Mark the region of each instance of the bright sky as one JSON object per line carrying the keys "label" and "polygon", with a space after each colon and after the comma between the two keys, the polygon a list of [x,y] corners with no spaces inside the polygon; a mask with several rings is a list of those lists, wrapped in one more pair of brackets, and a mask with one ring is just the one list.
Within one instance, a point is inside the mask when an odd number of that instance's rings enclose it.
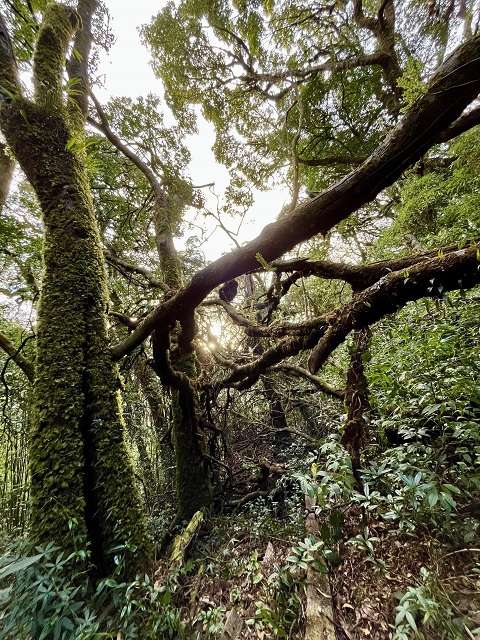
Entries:
{"label": "bright sky", "polygon": [[[157,0],[137,0],[131,1],[105,0],[112,18],[112,28],[116,41],[110,52],[108,59],[104,61],[100,70],[105,76],[105,87],[103,91],[97,90],[98,97],[105,102],[111,96],[128,96],[133,98],[150,93],[159,95],[163,93],[161,83],[154,75],[149,62],[149,51],[141,44],[138,28],[149,21],[161,7],[162,3]],[[190,176],[194,185],[215,182],[215,192],[221,195],[228,181],[227,169],[216,162],[211,150],[214,140],[213,127],[202,119],[199,128],[199,134],[188,138],[187,145],[191,153]],[[273,221],[285,202],[289,200],[287,189],[273,192],[255,192],[255,203],[247,215],[238,239],[242,243],[255,237],[265,225]],[[231,248],[231,242],[222,230],[217,230],[202,247],[208,259],[215,259]],[[238,221],[225,218],[223,222],[235,231]],[[197,222],[204,220],[200,217]],[[214,206],[214,201],[209,205]]]}

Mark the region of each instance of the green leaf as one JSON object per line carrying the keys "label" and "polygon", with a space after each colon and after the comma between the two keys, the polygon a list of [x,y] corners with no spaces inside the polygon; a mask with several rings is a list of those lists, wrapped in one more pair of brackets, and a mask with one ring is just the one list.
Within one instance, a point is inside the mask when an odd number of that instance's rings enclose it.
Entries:
{"label": "green leaf", "polygon": [[436,490],[434,491],[429,492],[428,497],[428,503],[431,508],[433,508],[437,503],[439,498],[439,494]]}
{"label": "green leaf", "polygon": [[36,563],[41,557],[42,559],[43,554],[39,554],[34,556],[23,558],[12,563],[1,569],[0,570],[0,580],[10,575],[15,574],[26,569]]}
{"label": "green leaf", "polygon": [[412,628],[416,631],[417,631],[417,626],[414,618],[411,612],[407,610],[405,612],[405,616],[407,621],[411,627]]}

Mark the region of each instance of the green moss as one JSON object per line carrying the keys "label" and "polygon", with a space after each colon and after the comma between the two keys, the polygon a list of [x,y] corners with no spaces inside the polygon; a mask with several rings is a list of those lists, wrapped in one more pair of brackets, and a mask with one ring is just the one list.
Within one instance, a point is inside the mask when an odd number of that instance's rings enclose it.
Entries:
{"label": "green moss", "polygon": [[177,493],[177,519],[182,520],[189,520],[196,511],[209,509],[212,501],[211,465],[205,455],[205,445],[202,432],[199,428],[198,419],[200,413],[198,405],[198,394],[197,390],[191,381],[195,373],[195,362],[193,354],[188,353],[176,359],[175,368],[179,371],[182,382],[174,392],[173,403],[174,427],[174,440],[176,459]]}
{"label": "green moss", "polygon": [[[52,540],[65,547],[71,544],[68,521],[75,520],[78,524],[78,534],[90,542],[97,565],[103,573],[109,569],[110,550],[114,545],[128,544],[136,548],[137,566],[144,563],[150,553],[145,524],[123,435],[124,427],[117,394],[118,374],[110,356],[106,313],[108,302],[107,280],[102,249],[81,152],[68,145],[72,133],[63,117],[42,106],[35,106],[25,101],[16,101],[2,111],[2,128],[21,166],[36,191],[43,212],[45,228],[44,255],[44,277],[38,311],[37,342],[37,377],[35,387],[36,417],[31,446],[32,504],[32,530],[36,539],[44,542]],[[133,573],[136,569],[135,563],[129,563]]]}
{"label": "green moss", "polygon": [[54,108],[61,108],[63,101],[62,83],[67,49],[73,35],[80,25],[79,15],[71,8],[61,4],[49,4],[45,12],[43,21],[39,31],[34,57],[34,85],[37,104]]}

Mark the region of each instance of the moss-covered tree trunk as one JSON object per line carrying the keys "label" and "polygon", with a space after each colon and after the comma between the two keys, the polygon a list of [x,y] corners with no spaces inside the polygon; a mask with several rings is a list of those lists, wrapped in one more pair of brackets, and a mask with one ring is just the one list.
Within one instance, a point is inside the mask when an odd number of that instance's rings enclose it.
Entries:
{"label": "moss-covered tree trunk", "polygon": [[80,27],[78,14],[65,6],[52,4],[47,9],[39,32],[34,61],[35,103],[23,98],[15,74],[15,64],[5,46],[0,52],[0,82],[9,84],[14,96],[3,102],[0,113],[1,128],[16,158],[36,192],[42,210],[45,230],[44,247],[44,274],[38,312],[35,393],[35,421],[31,442],[32,535],[39,542],[54,541],[65,549],[72,546],[71,526],[82,542],[90,545],[94,562],[101,573],[109,570],[112,546],[123,544],[134,545],[137,562],[131,564],[132,570],[147,559],[148,545],[142,512],[135,488],[132,469],[124,441],[117,372],[109,353],[107,275],[85,167],[82,115],[77,104],[64,101],[62,87],[66,50],[75,30]]}
{"label": "moss-covered tree trunk", "polygon": [[[211,468],[204,451],[205,444],[200,425],[200,410],[198,392],[195,381],[197,375],[194,349],[192,343],[194,332],[194,317],[189,316],[164,346],[167,351],[163,362],[157,362],[157,370],[165,379],[172,389],[173,438],[175,451],[176,471],[177,520],[189,520],[196,511],[209,508],[212,501],[212,477]],[[172,209],[161,191],[157,196],[157,206],[155,218],[156,242],[165,284],[174,291],[182,287],[182,265],[174,246],[172,228]],[[159,336],[160,341],[165,339]]]}
{"label": "moss-covered tree trunk", "polygon": [[361,453],[366,443],[367,433],[367,426],[366,415],[370,409],[368,382],[365,374],[364,359],[370,341],[371,333],[368,327],[355,332],[350,357],[350,363],[347,371],[346,382],[345,403],[348,411],[347,419],[342,437],[342,443],[346,448],[350,455],[352,463],[352,468],[357,484],[361,487],[361,479],[359,471],[361,464]]}

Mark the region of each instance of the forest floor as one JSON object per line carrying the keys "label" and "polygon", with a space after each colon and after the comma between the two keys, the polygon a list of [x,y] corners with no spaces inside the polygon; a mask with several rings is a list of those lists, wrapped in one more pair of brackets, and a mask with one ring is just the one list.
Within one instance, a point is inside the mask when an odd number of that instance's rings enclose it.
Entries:
{"label": "forest floor", "polygon": [[[341,532],[320,564],[328,567],[328,578],[337,640],[352,640],[368,638],[378,640],[421,638],[480,638],[480,548],[469,545],[467,549],[442,542],[423,526],[413,531],[400,531],[395,521],[389,522],[359,504],[342,505]],[[266,497],[260,497],[224,515],[207,520],[199,531],[174,601],[182,610],[184,619],[198,638],[220,638],[224,640],[285,638],[314,640],[314,636],[305,635],[307,566],[314,566],[320,550],[326,551],[305,529],[306,510],[298,484],[292,495],[277,491]],[[283,458],[278,464],[286,471],[276,484],[292,491],[290,480],[298,471],[296,458],[287,465]],[[317,511],[321,537],[325,535],[332,517],[332,509]],[[166,565],[160,565],[157,577],[160,581]],[[444,635],[447,627],[452,635]]]}

